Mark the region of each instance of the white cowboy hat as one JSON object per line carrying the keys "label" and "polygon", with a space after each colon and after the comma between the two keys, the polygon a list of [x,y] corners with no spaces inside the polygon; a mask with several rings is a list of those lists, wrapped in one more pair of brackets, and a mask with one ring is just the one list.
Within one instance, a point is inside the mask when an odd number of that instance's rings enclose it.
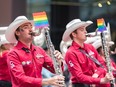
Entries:
{"label": "white cowboy hat", "polygon": [[[101,45],[102,47],[102,43],[101,40],[97,40],[92,44],[97,50]],[[108,44],[110,46],[114,45],[114,42],[113,41],[109,41]]]}
{"label": "white cowboy hat", "polygon": [[9,26],[6,31],[5,34],[6,39],[10,42],[13,43],[17,42],[16,38],[15,37],[15,32],[18,27],[25,23],[30,22],[32,25],[33,27],[34,23],[34,22],[30,20],[29,20],[24,16],[18,16]]}
{"label": "white cowboy hat", "polygon": [[66,25],[66,29],[63,35],[62,41],[63,40],[64,41],[68,41],[70,38],[70,34],[77,29],[82,26],[85,26],[86,27],[93,23],[92,21],[88,21],[84,22],[86,21],[82,21],[79,19],[75,19],[73,20]]}
{"label": "white cowboy hat", "polygon": [[0,46],[3,44],[10,43],[6,40],[5,36],[6,35],[0,35]]}

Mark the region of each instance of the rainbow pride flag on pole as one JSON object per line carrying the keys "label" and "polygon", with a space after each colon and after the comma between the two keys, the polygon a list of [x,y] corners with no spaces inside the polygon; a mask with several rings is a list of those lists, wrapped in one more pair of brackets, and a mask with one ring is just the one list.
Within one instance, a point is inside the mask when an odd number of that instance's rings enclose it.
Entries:
{"label": "rainbow pride flag on pole", "polygon": [[98,31],[102,32],[106,30],[107,30],[105,24],[105,22],[103,18],[99,19],[97,19],[97,21]]}
{"label": "rainbow pride flag on pole", "polygon": [[45,11],[41,12],[39,12],[33,13],[34,24],[36,29],[41,28],[48,27],[49,25],[47,16]]}

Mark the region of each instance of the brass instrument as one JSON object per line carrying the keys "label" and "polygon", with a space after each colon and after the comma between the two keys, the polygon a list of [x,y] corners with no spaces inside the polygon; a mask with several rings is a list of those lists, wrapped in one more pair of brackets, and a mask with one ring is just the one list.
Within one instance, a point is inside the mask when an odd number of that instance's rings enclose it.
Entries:
{"label": "brass instrument", "polygon": [[[99,36],[100,37],[101,32],[98,31],[98,29],[96,29],[95,32],[88,33],[87,32],[86,37],[94,37]],[[110,24],[108,22],[107,27],[107,31],[104,31],[104,34],[108,36],[108,39],[109,37],[111,41],[111,39],[110,35],[111,37],[110,32]]]}
{"label": "brass instrument", "polygon": [[65,54],[68,48],[72,43],[72,40],[70,40],[66,42],[62,40],[60,44],[60,50],[62,53],[64,57],[65,55]]}
{"label": "brass instrument", "polygon": [[98,29],[96,29],[95,32],[91,33],[87,33],[86,36],[89,37],[93,37],[98,35],[98,31],[97,33]]}

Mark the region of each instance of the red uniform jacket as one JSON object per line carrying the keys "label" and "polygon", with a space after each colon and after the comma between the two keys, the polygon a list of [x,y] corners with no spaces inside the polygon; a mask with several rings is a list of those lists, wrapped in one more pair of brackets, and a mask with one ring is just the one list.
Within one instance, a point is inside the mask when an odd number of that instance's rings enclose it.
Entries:
{"label": "red uniform jacket", "polygon": [[48,68],[47,69],[54,73],[53,63],[52,60],[46,53],[42,48],[38,47],[32,45],[31,48],[32,49],[28,49],[25,45],[20,42],[18,42],[18,43],[8,55],[8,64],[11,76],[12,83],[12,87],[41,87],[42,85],[42,73],[41,75],[42,67]]}
{"label": "red uniform jacket", "polygon": [[0,57],[0,80],[9,81],[10,81],[10,75],[8,70],[7,59],[7,55],[8,51],[4,51]]}
{"label": "red uniform jacket", "polygon": [[77,43],[73,41],[71,46],[69,48],[66,53],[65,60],[68,66],[69,72],[71,73],[71,77],[72,83],[77,83],[92,84],[100,84],[100,82],[101,78],[94,78],[91,76],[95,73],[97,73],[99,75],[105,72],[104,69],[103,69],[96,64],[89,58],[84,54],[81,52],[80,52],[79,48],[80,48],[86,51],[89,55],[93,56],[99,60],[100,62],[104,62],[102,61],[100,56],[96,50],[92,45],[88,44],[85,44],[84,42],[84,48],[81,48]]}

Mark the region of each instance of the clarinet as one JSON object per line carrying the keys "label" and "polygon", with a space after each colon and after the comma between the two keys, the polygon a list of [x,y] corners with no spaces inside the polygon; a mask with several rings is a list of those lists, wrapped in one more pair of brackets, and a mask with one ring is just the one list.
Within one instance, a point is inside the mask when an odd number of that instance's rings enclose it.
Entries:
{"label": "clarinet", "polygon": [[[54,67],[56,75],[63,75],[61,64],[60,64],[54,55],[54,53],[55,49],[52,43],[49,33],[49,28],[47,27],[43,28],[45,29],[45,34],[47,46],[50,52],[50,55],[53,60]],[[65,83],[64,82],[64,87],[66,87]]]}
{"label": "clarinet", "polygon": [[[109,50],[108,46],[109,48],[107,41],[106,43],[105,32],[101,32],[101,37],[102,45],[105,57],[106,61],[107,68],[108,68],[107,72],[110,73],[112,73],[111,63],[110,60]],[[111,80],[110,83],[110,87],[115,87],[115,80]]]}
{"label": "clarinet", "polygon": [[[55,49],[52,43],[49,33],[49,28],[47,27],[44,28],[45,32],[45,34],[47,46],[48,50],[49,48],[51,59],[52,57],[54,65],[55,73],[58,75],[62,75],[63,74],[61,66],[55,57],[54,54]],[[37,36],[40,35],[42,29],[38,31],[35,31],[28,33],[33,36]]]}

